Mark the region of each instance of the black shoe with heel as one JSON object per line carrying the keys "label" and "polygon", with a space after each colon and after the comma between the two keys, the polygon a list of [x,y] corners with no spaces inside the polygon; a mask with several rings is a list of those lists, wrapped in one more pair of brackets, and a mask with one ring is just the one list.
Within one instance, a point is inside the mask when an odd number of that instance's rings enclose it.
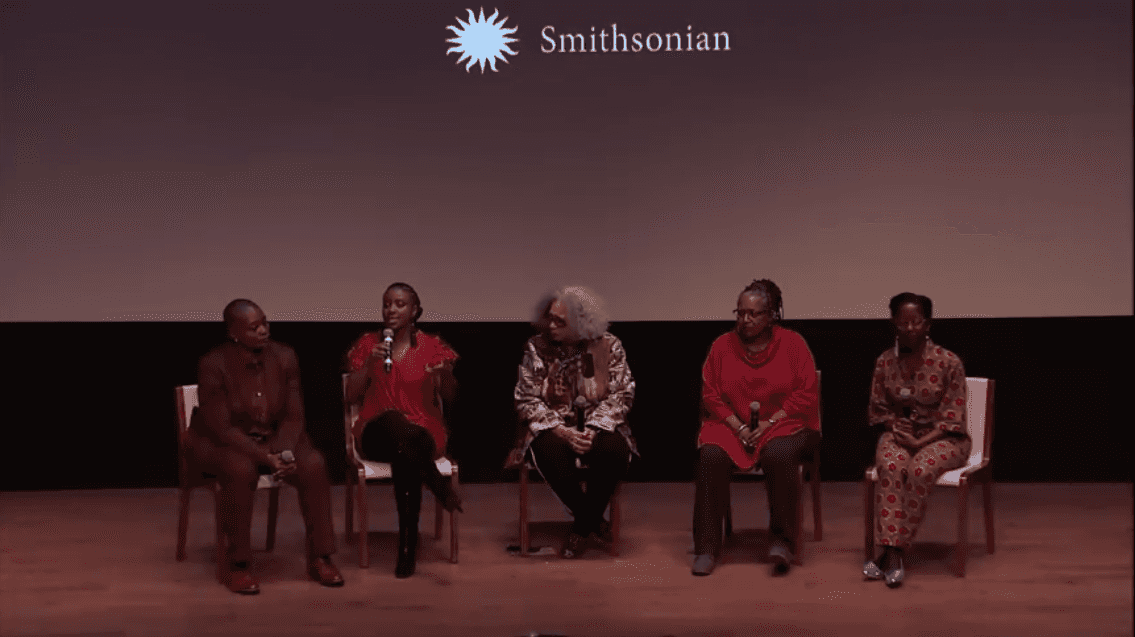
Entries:
{"label": "black shoe with heel", "polygon": [[396,498],[398,506],[399,532],[399,539],[395,572],[395,576],[400,579],[412,576],[416,569],[416,551],[418,543],[418,529],[421,495],[420,490],[411,490],[407,492],[396,491]]}
{"label": "black shoe with heel", "polygon": [[400,529],[399,534],[399,542],[395,572],[396,578],[407,578],[413,575],[416,569],[416,551],[418,540],[418,531],[417,526],[415,523],[413,526],[407,525]]}

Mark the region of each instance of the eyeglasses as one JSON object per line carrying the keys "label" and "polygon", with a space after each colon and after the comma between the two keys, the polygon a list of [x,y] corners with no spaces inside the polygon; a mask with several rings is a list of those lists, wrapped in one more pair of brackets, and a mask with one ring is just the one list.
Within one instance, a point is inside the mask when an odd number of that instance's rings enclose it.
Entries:
{"label": "eyeglasses", "polygon": [[925,319],[921,319],[911,322],[905,322],[893,321],[896,328],[906,330],[916,330],[920,329],[926,325]]}
{"label": "eyeglasses", "polygon": [[745,320],[751,318],[757,318],[766,317],[771,315],[771,311],[769,310],[756,311],[748,309],[735,309],[733,312],[739,320]]}
{"label": "eyeglasses", "polygon": [[550,314],[547,314],[546,318],[549,325],[566,326],[567,322],[565,318]]}

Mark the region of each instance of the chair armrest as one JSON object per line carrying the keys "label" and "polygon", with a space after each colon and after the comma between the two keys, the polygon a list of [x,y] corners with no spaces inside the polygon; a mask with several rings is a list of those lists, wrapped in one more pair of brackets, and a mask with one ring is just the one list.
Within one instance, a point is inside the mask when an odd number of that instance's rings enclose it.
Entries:
{"label": "chair armrest", "polygon": [[877,467],[872,466],[865,471],[864,479],[867,481],[877,481],[878,478]]}

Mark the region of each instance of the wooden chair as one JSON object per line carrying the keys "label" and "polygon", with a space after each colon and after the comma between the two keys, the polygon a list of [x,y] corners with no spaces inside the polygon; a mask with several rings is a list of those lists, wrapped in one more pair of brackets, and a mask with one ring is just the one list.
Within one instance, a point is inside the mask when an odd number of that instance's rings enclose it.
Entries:
{"label": "wooden chair", "polygon": [[[992,498],[992,474],[990,453],[994,426],[994,380],[967,376],[967,431],[974,445],[965,466],[943,473],[936,482],[937,487],[958,487],[957,514],[957,543],[955,551],[954,570],[957,577],[964,577],[968,547],[968,511],[969,487],[971,482],[981,482],[983,489],[983,497],[987,552],[992,555],[995,549],[994,530],[994,514]],[[875,539],[875,486],[878,479],[877,468],[873,466],[866,471],[864,480],[865,544],[866,561],[874,558]]]}
{"label": "wooden chair", "polygon": [[[346,506],[346,538],[348,543],[355,540],[354,514],[355,510],[353,501],[357,500],[359,520],[358,543],[360,568],[369,568],[367,484],[382,481],[392,481],[392,468],[390,464],[363,459],[358,450],[352,430],[358,415],[358,405],[348,404],[346,398],[347,374],[342,374],[347,467],[345,488]],[[442,475],[450,478],[453,489],[457,491],[459,484],[457,464],[446,457],[436,460],[437,468]],[[454,511],[449,513],[450,525],[450,563],[458,563],[458,514]],[[439,499],[435,498],[436,506],[434,531],[435,539],[441,539],[445,509]]]}
{"label": "wooden chair", "polygon": [[[521,457],[521,450],[519,447],[512,450],[504,468],[517,468],[519,473],[519,513],[518,518],[520,556],[526,556],[531,553],[530,534],[529,491],[530,472],[534,471],[539,475],[537,468],[528,455]],[[609,506],[612,541],[608,549],[609,555],[617,557],[619,553],[618,549],[621,527],[621,483],[612,495]]]}
{"label": "wooden chair", "polygon": [[[225,557],[229,538],[222,528],[220,509],[220,484],[215,476],[203,472],[194,465],[188,443],[188,431],[192,415],[198,404],[198,385],[175,386],[175,399],[177,407],[179,480],[179,521],[176,554],[177,561],[184,561],[187,556],[186,549],[190,498],[193,488],[203,487],[212,492],[214,499],[215,530],[216,536],[214,557],[218,580],[225,577]],[[269,505],[266,550],[272,552],[275,542],[278,512],[280,481],[269,475],[260,475],[256,489],[269,489]]]}
{"label": "wooden chair", "polygon": [[[795,549],[792,562],[795,565],[801,565],[804,542],[803,523],[804,519],[803,496],[803,486],[806,480],[810,483],[813,509],[813,537],[816,542],[822,541],[822,519],[820,465],[820,451],[818,445],[810,457],[805,457],[797,472],[798,486],[797,493]],[[726,537],[732,536],[733,529],[731,499],[731,494],[727,500],[724,529]],[[763,471],[758,464],[746,471],[735,471],[733,476],[764,476]],[[820,380],[821,372],[817,370],[817,392],[820,393]],[[822,417],[820,423],[822,433]]]}

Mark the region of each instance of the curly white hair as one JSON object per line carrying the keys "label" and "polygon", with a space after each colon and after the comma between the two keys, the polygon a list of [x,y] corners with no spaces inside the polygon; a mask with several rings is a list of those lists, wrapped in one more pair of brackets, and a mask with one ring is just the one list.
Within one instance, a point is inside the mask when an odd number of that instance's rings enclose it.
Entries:
{"label": "curly white hair", "polygon": [[609,325],[609,316],[606,311],[602,300],[595,292],[584,286],[573,285],[562,287],[544,296],[535,309],[535,316],[532,323],[538,330],[545,332],[547,327],[547,311],[553,302],[560,301],[566,308],[567,326],[574,336],[581,340],[594,340],[599,338],[606,332]]}

